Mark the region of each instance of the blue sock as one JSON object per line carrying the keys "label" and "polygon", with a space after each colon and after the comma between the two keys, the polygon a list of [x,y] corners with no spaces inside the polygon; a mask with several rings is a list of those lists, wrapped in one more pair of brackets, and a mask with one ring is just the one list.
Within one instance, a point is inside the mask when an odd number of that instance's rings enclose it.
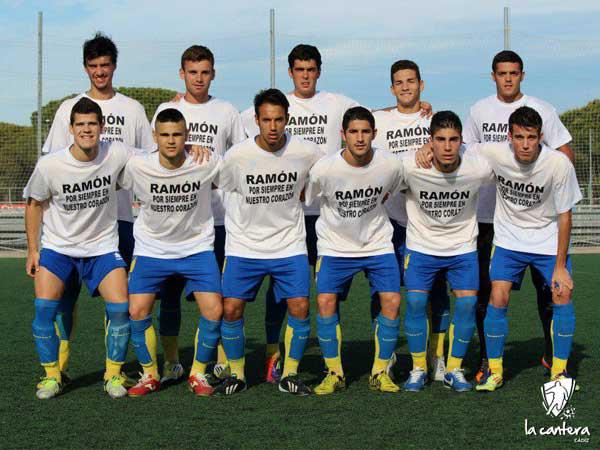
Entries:
{"label": "blue sock", "polygon": [[132,344],[139,362],[143,365],[147,365],[152,362],[152,358],[147,347],[145,334],[147,329],[149,329],[152,325],[152,316],[148,315],[146,318],[139,320],[130,319],[131,339]]}
{"label": "blue sock", "polygon": [[427,347],[428,331],[427,309],[428,293],[408,291],[406,295],[405,333],[407,337],[408,345],[410,353],[420,353],[425,352]]}
{"label": "blue sock", "polygon": [[445,279],[444,282],[444,288],[443,290],[435,284],[430,295],[431,309],[431,333],[444,333],[449,329],[450,315],[450,302],[448,294],[445,288]]}
{"label": "blue sock", "polygon": [[[307,344],[310,333],[310,318],[301,319],[288,315],[288,327],[292,329],[292,333],[291,342],[289,342],[289,356],[296,360],[301,360]],[[288,345],[287,341],[285,345]]]}
{"label": "blue sock", "polygon": [[380,353],[376,357],[387,360],[391,358],[392,354],[396,347],[400,324],[400,319],[398,318],[394,320],[389,319],[380,314],[378,314],[377,321],[376,336]]}
{"label": "blue sock", "polygon": [[181,323],[181,308],[180,299],[183,286],[178,278],[170,278],[166,280],[161,289],[160,296],[161,297],[158,315],[159,327],[159,334],[162,336],[178,336],[180,331]]}
{"label": "blue sock", "polygon": [[222,320],[221,325],[221,337],[224,350],[228,360],[238,360],[244,357],[245,347],[244,320],[243,318],[236,321],[232,321]]}
{"label": "blue sock", "polygon": [[198,322],[196,341],[196,349],[195,360],[204,363],[211,361],[212,359],[220,337],[221,321],[215,321],[207,319],[201,315]]}
{"label": "blue sock", "polygon": [[59,301],[44,299],[40,298],[36,298],[34,302],[35,314],[32,324],[32,331],[37,352],[41,364],[46,364],[53,363],[58,361],[59,343],[59,339],[54,324],[59,306]]}
{"label": "blue sock", "polygon": [[324,358],[335,358],[339,357],[339,344],[337,334],[337,327],[339,323],[339,319],[337,314],[327,317],[323,317],[317,314],[317,334],[322,353]]}
{"label": "blue sock", "polygon": [[265,321],[266,343],[269,344],[279,344],[281,330],[287,310],[287,303],[284,301],[277,303],[275,298],[272,279],[267,290],[266,298]]}
{"label": "blue sock", "polygon": [[503,354],[506,336],[508,333],[508,322],[506,316],[507,312],[507,308],[497,308],[490,304],[488,304],[484,325],[485,339],[487,350],[487,355],[489,359],[502,358]]}
{"label": "blue sock", "polygon": [[470,342],[474,333],[475,327],[475,310],[477,302],[477,296],[464,296],[466,297],[456,298],[455,308],[452,323],[454,327],[453,335],[452,350],[450,356],[462,359],[466,354]]}
{"label": "blue sock", "polygon": [[554,304],[553,307],[552,332],[553,346],[553,356],[560,359],[567,360],[569,357],[571,350],[576,321],[573,303],[566,304]]}
{"label": "blue sock", "polygon": [[127,351],[130,335],[130,327],[128,307],[128,303],[113,303],[105,302],[106,313],[108,320],[106,339],[107,359],[119,363],[125,362]]}

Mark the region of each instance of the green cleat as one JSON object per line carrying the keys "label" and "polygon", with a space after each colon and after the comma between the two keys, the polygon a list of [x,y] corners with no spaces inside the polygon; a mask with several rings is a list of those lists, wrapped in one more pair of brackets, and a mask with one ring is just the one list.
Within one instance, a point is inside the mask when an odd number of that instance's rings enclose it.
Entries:
{"label": "green cleat", "polygon": [[475,389],[478,391],[483,391],[492,392],[499,388],[503,386],[503,379],[501,375],[495,374],[489,371],[479,384],[476,385]]}
{"label": "green cleat", "polygon": [[41,400],[46,400],[52,398],[56,396],[62,392],[63,387],[62,383],[58,382],[56,378],[52,377],[43,377],[37,385],[36,397]]}

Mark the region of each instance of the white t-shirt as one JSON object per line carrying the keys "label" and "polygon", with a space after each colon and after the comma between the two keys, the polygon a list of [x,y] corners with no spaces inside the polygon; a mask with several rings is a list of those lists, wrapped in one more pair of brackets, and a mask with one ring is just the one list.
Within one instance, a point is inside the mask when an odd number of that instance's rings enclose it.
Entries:
{"label": "white t-shirt", "polygon": [[305,239],[305,228],[300,195],[306,184],[309,170],[323,154],[315,144],[293,137],[286,133],[287,142],[284,147],[276,152],[271,153],[260,148],[252,137],[231,148],[225,155],[220,173],[215,183],[228,194],[225,221],[227,233],[225,252],[228,256],[262,259],[283,258],[307,253]]}
{"label": "white t-shirt", "polygon": [[117,141],[101,143],[97,157],[92,162],[81,162],[73,157],[68,147],[41,157],[24,191],[24,197],[42,201],[49,200],[44,206],[41,243],[43,247],[71,257],[88,257],[118,251],[117,202],[116,188],[118,176],[135,150]]}
{"label": "white t-shirt", "polygon": [[170,170],[160,164],[158,151],[151,154],[131,157],[119,179],[119,185],[132,190],[141,203],[140,212],[134,226],[135,246],[134,255],[168,259],[181,258],[201,252],[213,250],[214,236],[214,225],[212,211],[210,207],[211,201],[212,181],[219,170],[221,158],[216,154],[208,161],[199,165],[189,157],[179,169]]}
{"label": "white t-shirt", "polygon": [[568,211],[582,198],[574,167],[567,156],[543,144],[538,160],[530,164],[521,164],[515,159],[512,147],[507,143],[502,144],[469,146],[466,153],[478,150],[487,160],[496,175],[497,196],[496,201],[497,205],[494,216],[494,244],[507,249],[524,252],[547,255],[556,255],[558,243],[558,215]]}
{"label": "white t-shirt", "polygon": [[[199,104],[193,104],[182,98],[177,102],[167,102],[158,106],[152,121],[152,127],[154,128],[156,117],[160,111],[169,108],[175,108],[183,114],[188,127],[188,139],[187,144],[208,147],[222,157],[230,147],[243,141],[246,137],[239,113],[233,105],[226,101],[211,97],[207,102]],[[215,226],[223,226],[225,210],[223,193],[219,190],[214,190],[212,194],[212,207]]]}
{"label": "white t-shirt", "polygon": [[[430,118],[422,117],[420,112],[409,114],[400,113],[397,109],[388,111],[382,110],[373,112],[376,123],[377,135],[373,142],[373,146],[377,148],[387,150],[397,155],[412,155],[427,142],[430,136]],[[385,204],[386,210],[390,218],[405,226],[407,225],[406,203],[405,194],[401,192],[395,196],[387,200]]]}
{"label": "white t-shirt", "polygon": [[403,159],[407,187],[406,204],[408,219],[406,245],[408,249],[431,255],[442,256],[453,256],[472,252],[477,250],[478,227],[476,217],[478,194],[480,187],[493,178],[493,172],[486,159],[480,156],[477,151],[470,151],[463,154],[459,167],[453,173],[444,173],[433,167],[429,169],[418,168],[412,154]]}
{"label": "white t-shirt", "polygon": [[[531,96],[525,95],[515,102],[509,103],[502,102],[495,94],[477,102],[471,107],[470,114],[463,130],[463,139],[465,144],[482,143],[501,143],[506,141],[508,137],[508,121],[511,114],[520,107],[527,106],[536,110],[542,118],[543,124],[542,129],[544,144],[555,149],[572,141],[572,137],[561,121],[554,107],[546,102]],[[493,184],[489,184],[482,187],[478,209],[478,221],[485,223],[493,223],[495,199],[495,188]]]}
{"label": "white t-shirt", "polygon": [[359,257],[372,256],[394,252],[392,241],[393,228],[383,205],[384,199],[388,193],[392,196],[405,187],[402,162],[398,157],[386,151],[376,150],[370,163],[363,167],[354,167],[347,163],[342,155],[342,149],[337,152],[322,159],[311,169],[309,182],[306,192],[307,205],[316,199],[320,199],[320,216],[316,224],[318,252],[320,256]]}
{"label": "white t-shirt", "polygon": [[[153,150],[156,146],[153,140],[152,132],[143,106],[136,100],[116,92],[110,100],[100,100],[94,99],[83,93],[73,98],[63,101],[56,112],[51,128],[42,149],[42,153],[45,154],[61,150],[73,143],[73,136],[69,130],[71,110],[76,102],[85,96],[97,103],[101,108],[105,121],[105,125],[100,138],[103,142],[117,141],[122,142],[128,146],[142,149]],[[133,222],[132,205],[132,194],[125,190],[119,190],[117,194],[118,202],[118,220]]]}
{"label": "white t-shirt", "polygon": [[[312,141],[318,145],[325,154],[333,154],[340,148],[342,123],[343,116],[347,109],[360,105],[356,101],[340,94],[320,91],[308,99],[299,98],[292,93],[285,94],[290,104],[289,111],[289,119],[286,129],[293,136]],[[250,137],[256,136],[259,132],[255,120],[254,108],[252,107],[242,112],[242,119],[246,133]],[[318,202],[309,207],[305,207],[305,215],[319,215],[319,209]]]}

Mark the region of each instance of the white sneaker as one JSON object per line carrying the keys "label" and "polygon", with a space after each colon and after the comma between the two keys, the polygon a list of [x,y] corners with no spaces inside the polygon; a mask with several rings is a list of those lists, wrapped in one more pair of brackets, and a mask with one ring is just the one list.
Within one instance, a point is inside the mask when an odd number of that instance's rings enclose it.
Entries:
{"label": "white sneaker", "polygon": [[437,357],[433,356],[430,360],[429,366],[431,374],[431,378],[435,381],[439,381],[443,382],[446,371],[445,358],[443,357]]}
{"label": "white sneaker", "polygon": [[174,382],[184,377],[185,373],[183,366],[178,362],[173,363],[166,361],[163,366],[163,375],[160,381],[161,384],[165,383]]}
{"label": "white sneaker", "polygon": [[122,398],[127,396],[127,388],[125,387],[126,379],[121,375],[117,375],[104,382],[104,389],[107,394],[113,399]]}

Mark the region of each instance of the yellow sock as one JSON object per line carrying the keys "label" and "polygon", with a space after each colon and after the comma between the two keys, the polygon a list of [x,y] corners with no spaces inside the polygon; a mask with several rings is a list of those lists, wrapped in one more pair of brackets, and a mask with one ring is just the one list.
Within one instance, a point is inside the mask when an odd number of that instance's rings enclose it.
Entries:
{"label": "yellow sock", "polygon": [[431,355],[436,356],[434,357],[440,358],[444,356],[444,348],[445,332],[438,333],[432,333],[430,337],[430,341],[429,342]]}
{"label": "yellow sock", "polygon": [[161,336],[161,341],[163,349],[165,361],[172,362],[170,363],[175,363],[179,362],[178,351],[178,336]]}
{"label": "yellow sock", "polygon": [[456,369],[460,369],[461,368],[463,359],[455,357],[450,356],[448,357],[447,368],[447,372],[450,372]]}
{"label": "yellow sock", "polygon": [[421,352],[417,353],[411,353],[413,364],[413,369],[420,368],[424,370],[425,371],[427,371],[426,356],[426,352]]}
{"label": "yellow sock", "polygon": [[299,360],[297,360],[286,355],[284,362],[284,368],[282,374],[282,378],[284,378],[290,375],[291,374],[297,374],[298,372]]}
{"label": "yellow sock", "polygon": [[199,373],[204,375],[206,373],[207,363],[200,362],[195,359],[194,358],[193,364],[191,368],[190,373],[191,376],[196,374]]}
{"label": "yellow sock", "polygon": [[278,343],[273,343],[271,344],[267,343],[266,346],[266,359],[270,359],[275,356],[280,357],[280,348]]}
{"label": "yellow sock", "polygon": [[104,380],[109,380],[114,376],[119,376],[121,373],[121,368],[123,364],[123,363],[113,361],[109,359],[106,359],[106,368],[104,376]]}
{"label": "yellow sock", "polygon": [[243,358],[235,360],[229,360],[229,364],[232,376],[236,376],[237,378],[241,380],[245,380],[245,375],[244,371],[245,363],[245,359],[243,356]]}
{"label": "yellow sock", "polygon": [[568,359],[562,359],[555,357],[553,357],[552,361],[551,374],[551,378],[553,378],[558,375],[565,371],[566,371]]}
{"label": "yellow sock", "polygon": [[228,363],[227,359],[222,343],[219,341],[217,348],[217,362],[218,364],[227,365]]}
{"label": "yellow sock", "polygon": [[489,367],[491,372],[500,376],[501,378],[503,375],[503,358],[491,358],[487,361],[489,362]]}
{"label": "yellow sock", "polygon": [[386,371],[389,363],[389,359],[383,359],[376,357],[375,357],[371,373],[373,375]]}
{"label": "yellow sock", "polygon": [[69,359],[70,355],[70,344],[69,340],[62,340],[61,338],[59,348],[59,359],[58,361],[61,372],[66,372],[68,368]]}
{"label": "yellow sock", "polygon": [[61,382],[61,372],[59,367],[59,363],[60,362],[56,361],[55,362],[43,364],[44,369],[47,377],[51,378],[55,378],[58,382]]}
{"label": "yellow sock", "polygon": [[[291,344],[294,332],[293,328],[287,325],[285,331],[284,339],[285,347],[284,367],[282,375],[282,379],[292,374],[297,374],[298,372],[299,360],[290,357],[289,352],[290,354]],[[275,345],[273,344],[267,344],[267,353],[269,350],[269,345]],[[279,347],[277,344],[277,353],[279,353]]]}
{"label": "yellow sock", "polygon": [[341,358],[342,357],[339,356],[332,358],[324,358],[328,371],[330,371],[335,373],[340,376],[343,376],[344,374],[342,366]]}

